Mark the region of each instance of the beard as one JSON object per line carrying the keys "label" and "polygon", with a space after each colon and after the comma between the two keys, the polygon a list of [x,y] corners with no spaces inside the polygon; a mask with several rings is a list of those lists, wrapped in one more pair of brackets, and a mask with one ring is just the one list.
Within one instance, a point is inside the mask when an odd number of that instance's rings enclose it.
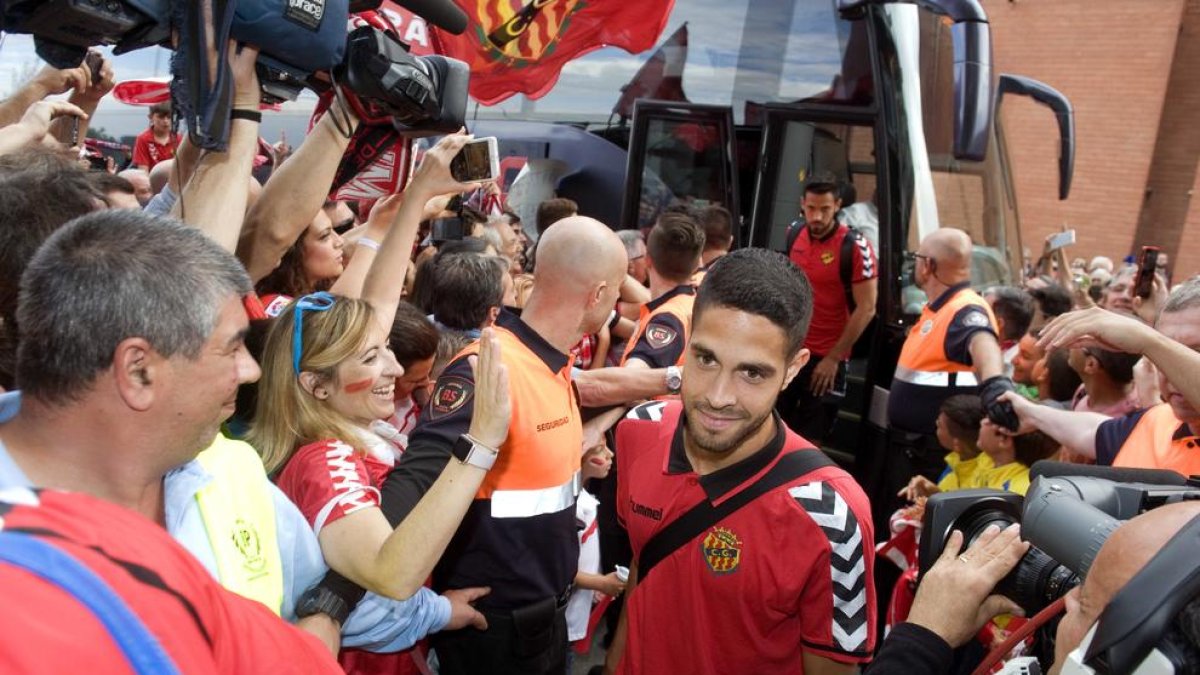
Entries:
{"label": "beard", "polygon": [[757,418],[746,417],[741,423],[715,434],[704,427],[693,413],[700,405],[685,406],[685,428],[688,440],[697,448],[705,452],[716,455],[725,455],[738,449],[772,417],[772,410],[769,409]]}

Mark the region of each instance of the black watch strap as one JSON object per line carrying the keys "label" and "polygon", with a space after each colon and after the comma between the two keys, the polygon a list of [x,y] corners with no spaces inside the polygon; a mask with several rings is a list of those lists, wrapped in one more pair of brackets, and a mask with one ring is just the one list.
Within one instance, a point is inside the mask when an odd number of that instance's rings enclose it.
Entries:
{"label": "black watch strap", "polygon": [[319,585],[308,590],[302,595],[297,603],[295,610],[297,618],[303,618],[317,614],[326,614],[341,625],[345,624],[351,609],[340,596]]}

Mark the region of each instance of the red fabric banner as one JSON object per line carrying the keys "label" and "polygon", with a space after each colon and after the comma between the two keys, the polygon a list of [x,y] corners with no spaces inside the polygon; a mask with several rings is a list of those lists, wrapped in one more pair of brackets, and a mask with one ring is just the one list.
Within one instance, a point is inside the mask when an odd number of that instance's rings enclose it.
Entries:
{"label": "red fabric banner", "polygon": [[[471,68],[470,94],[483,105],[492,105],[520,93],[536,99],[548,93],[557,81],[561,70],[568,61],[605,46],[619,47],[631,53],[638,53],[653,47],[664,28],[674,0],[461,0],[454,0],[468,15],[469,25],[462,35],[457,36],[429,27],[434,51],[466,62]],[[402,11],[391,2],[384,2],[388,9]]]}

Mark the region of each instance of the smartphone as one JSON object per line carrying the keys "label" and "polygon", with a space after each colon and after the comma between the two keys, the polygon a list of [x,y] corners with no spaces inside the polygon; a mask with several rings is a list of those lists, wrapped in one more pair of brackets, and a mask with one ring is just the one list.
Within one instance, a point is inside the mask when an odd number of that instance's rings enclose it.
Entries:
{"label": "smartphone", "polygon": [[1047,249],[1051,251],[1056,250],[1075,244],[1076,240],[1076,234],[1074,229],[1054,234],[1050,237]]}
{"label": "smartphone", "polygon": [[450,169],[453,177],[460,182],[485,182],[495,180],[499,177],[499,164],[497,140],[495,137],[486,137],[473,140],[464,145],[459,152],[451,161]]}
{"label": "smartphone", "polygon": [[452,216],[448,217],[435,219],[431,222],[430,239],[434,245],[439,245],[448,241],[454,241],[463,239],[466,234],[463,222],[461,216]]}
{"label": "smartphone", "polygon": [[1136,297],[1149,298],[1153,291],[1153,281],[1157,266],[1158,255],[1162,250],[1156,246],[1143,246],[1135,287]]}

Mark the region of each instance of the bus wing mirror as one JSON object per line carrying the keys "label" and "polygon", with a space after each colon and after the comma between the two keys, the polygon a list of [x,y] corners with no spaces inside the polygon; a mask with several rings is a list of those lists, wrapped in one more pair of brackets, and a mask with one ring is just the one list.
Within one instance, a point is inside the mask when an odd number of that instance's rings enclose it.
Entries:
{"label": "bus wing mirror", "polygon": [[867,6],[900,3],[916,4],[933,12],[949,17],[954,23],[951,30],[954,54],[954,87],[955,123],[953,145],[954,156],[960,160],[982,161],[986,154],[994,110],[992,92],[992,54],[990,30],[986,14],[978,0],[838,0],[838,9],[845,17],[854,18]]}
{"label": "bus wing mirror", "polygon": [[1058,123],[1060,139],[1059,174],[1059,200],[1065,200],[1069,196],[1073,175],[1075,152],[1075,134],[1073,108],[1068,98],[1058,90],[1038,80],[1023,76],[1008,74],[1001,74],[998,81],[996,108],[998,112],[1005,93],[1027,96],[1052,110]]}

